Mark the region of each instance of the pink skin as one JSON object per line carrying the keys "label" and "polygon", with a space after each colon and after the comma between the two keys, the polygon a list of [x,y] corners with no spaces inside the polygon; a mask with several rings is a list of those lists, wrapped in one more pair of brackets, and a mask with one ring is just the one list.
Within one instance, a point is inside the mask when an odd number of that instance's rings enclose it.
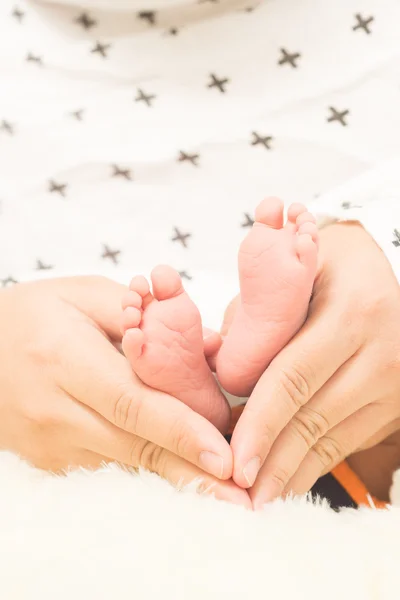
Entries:
{"label": "pink skin", "polygon": [[158,266],[152,272],[151,276],[153,295],[146,279],[142,276],[137,276],[132,279],[129,291],[123,300],[122,341],[122,348],[134,371],[142,381],[151,387],[167,393],[177,398],[211,421],[224,434],[229,427],[230,409],[225,398],[219,389],[205,357],[205,353],[212,354],[219,345],[219,335],[214,333],[203,342],[203,334],[200,313],[185,291],[179,274],[169,266]]}
{"label": "pink skin", "polygon": [[224,388],[232,394],[243,397],[249,395],[256,383],[271,361],[296,333],[305,321],[314,281],[317,271],[317,254],[318,233],[314,218],[302,204],[293,204],[289,207],[287,222],[283,223],[283,202],[275,197],[263,201],[256,210],[254,226],[242,243],[239,252],[240,301],[227,335],[217,356],[216,366],[218,378]]}

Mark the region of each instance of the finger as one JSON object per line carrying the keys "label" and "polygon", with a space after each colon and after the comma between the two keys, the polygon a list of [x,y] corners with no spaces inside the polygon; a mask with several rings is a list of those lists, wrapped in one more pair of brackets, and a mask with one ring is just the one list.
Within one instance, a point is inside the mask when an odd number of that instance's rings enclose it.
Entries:
{"label": "finger", "polygon": [[[232,455],[230,447],[222,435],[211,423],[178,400],[168,395],[145,386],[134,374],[126,358],[119,353],[110,342],[94,328],[84,327],[81,339],[69,338],[63,339],[62,355],[53,367],[56,371],[55,376],[58,385],[70,395],[91,408],[118,428],[134,434],[184,458],[204,470],[222,479],[229,479],[232,474]],[[88,347],[94,352],[87,352]]]}
{"label": "finger", "polygon": [[231,443],[234,456],[234,482],[243,487],[251,487],[256,479],[258,472],[277,437],[297,412],[358,349],[360,343],[356,335],[336,334],[340,329],[341,317],[327,311],[322,315],[311,315],[305,325],[295,337],[272,362],[260,379],[252,393],[234,431]]}
{"label": "finger", "polygon": [[211,369],[213,364],[215,364],[216,356],[217,355],[222,343],[222,339],[219,333],[208,328],[203,328],[203,332],[204,354]]}
{"label": "finger", "polygon": [[332,378],[299,410],[277,438],[259,473],[253,488],[253,493],[260,502],[268,502],[281,495],[292,477],[311,448],[332,429],[368,403],[369,399],[369,391],[368,382],[365,383],[365,365],[357,354],[338,370]]}
{"label": "finger", "polygon": [[244,506],[250,510],[252,509],[252,503],[247,491],[240,488],[234,483],[232,479],[224,481],[207,474],[197,467],[189,463],[180,457],[173,454],[163,449],[158,462],[164,466],[155,471],[174,486],[180,489],[194,482],[198,491],[202,493],[213,495],[218,499]]}
{"label": "finger", "polygon": [[80,276],[78,277],[59,279],[63,286],[60,286],[60,295],[67,302],[77,308],[91,319],[114,341],[121,341],[121,332],[120,328],[122,317],[122,300],[124,296],[128,291],[127,287],[105,277],[95,276]]}
{"label": "finger", "polygon": [[25,454],[23,450],[19,453],[21,457],[27,460],[36,467],[54,473],[66,473],[80,468],[95,469],[113,460],[107,457],[95,453],[86,449],[78,448],[73,448],[70,443],[63,448],[56,447],[56,452],[54,444],[50,447],[39,449],[38,447],[35,452],[30,451]]}
{"label": "finger", "polygon": [[196,488],[203,493],[213,494],[219,499],[242,505],[251,510],[252,506],[248,493],[236,486],[232,480],[222,481],[206,473],[199,468],[167,450],[127,432],[121,430],[112,424],[89,408],[69,398],[68,407],[68,415],[64,421],[70,429],[70,438],[77,443],[90,450],[81,450],[71,455],[70,464],[91,467],[97,467],[106,462],[115,461],[137,468],[141,467],[147,470],[158,474],[176,487],[182,488],[196,481]]}
{"label": "finger", "polygon": [[53,472],[62,471],[65,473],[84,468],[84,469],[93,470],[97,469],[113,461],[113,459],[97,454],[86,449],[77,449],[72,452],[70,448],[65,457],[64,461],[60,462],[58,468],[54,467],[50,468]]}
{"label": "finger", "polygon": [[360,445],[357,449],[357,451],[367,450],[379,444],[391,436],[395,433],[399,431],[400,427],[400,417],[397,417],[392,421],[388,423],[383,427],[377,431],[375,431],[373,435],[362,443]]}
{"label": "finger", "polygon": [[216,364],[218,353],[218,352],[214,354],[209,356],[206,356],[206,359],[209,367],[212,372],[215,373],[216,371]]}
{"label": "finger", "polygon": [[317,443],[308,453],[295,474],[286,486],[285,493],[304,494],[310,490],[318,478],[330,471],[348,456],[358,450],[365,440],[370,438],[377,429],[384,429],[390,419],[385,406],[378,404],[370,404],[360,409],[330,431],[327,435],[320,439]]}

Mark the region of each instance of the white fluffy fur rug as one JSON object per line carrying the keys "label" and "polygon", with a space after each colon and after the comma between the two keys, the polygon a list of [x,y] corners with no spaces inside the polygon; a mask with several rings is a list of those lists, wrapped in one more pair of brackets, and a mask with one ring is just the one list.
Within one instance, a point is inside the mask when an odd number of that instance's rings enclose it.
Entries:
{"label": "white fluffy fur rug", "polygon": [[[357,600],[398,599],[400,595],[400,508],[394,507],[387,511],[365,509],[358,511],[346,510],[338,515],[323,504],[315,506],[302,499],[271,504],[262,512],[256,513],[197,494],[192,490],[178,492],[156,476],[148,473],[131,474],[114,465],[92,473],[80,471],[61,478],[31,468],[11,454],[0,453],[0,531],[1,535],[0,598],[4,600],[104,600],[132,598],[143,600],[231,600],[258,599]],[[400,476],[392,489],[393,500],[400,499]]]}

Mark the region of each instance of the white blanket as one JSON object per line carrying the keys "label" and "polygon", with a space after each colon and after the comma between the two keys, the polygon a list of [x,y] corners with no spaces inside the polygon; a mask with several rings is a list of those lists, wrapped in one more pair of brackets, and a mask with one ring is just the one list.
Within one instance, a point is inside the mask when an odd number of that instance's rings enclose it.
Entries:
{"label": "white blanket", "polygon": [[[132,598],[146,600],[234,600],[271,598],[278,600],[395,600],[399,597],[400,529],[400,508],[394,507],[390,510],[348,509],[338,515],[325,505],[314,506],[303,499],[273,503],[257,514],[192,492],[178,492],[154,475],[143,473],[139,476],[125,472],[112,465],[92,474],[82,471],[63,477],[54,477],[32,469],[5,452],[0,458],[0,566],[0,597],[5,600],[105,600]],[[398,480],[396,498],[400,500],[400,484]]]}

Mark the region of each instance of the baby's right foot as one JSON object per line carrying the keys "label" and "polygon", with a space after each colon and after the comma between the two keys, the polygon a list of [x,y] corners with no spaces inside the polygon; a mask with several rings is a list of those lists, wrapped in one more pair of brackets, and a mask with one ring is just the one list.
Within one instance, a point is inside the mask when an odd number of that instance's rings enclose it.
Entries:
{"label": "baby's right foot", "polygon": [[247,396],[251,391],[270,362],[295,334],[305,321],[317,268],[317,249],[318,233],[314,218],[301,204],[293,204],[288,211],[288,222],[283,226],[283,202],[273,198],[264,201],[257,207],[254,225],[240,247],[239,258],[240,302],[226,337],[217,357],[217,376],[223,387],[229,392],[238,396]]}
{"label": "baby's right foot", "polygon": [[229,426],[230,416],[230,408],[219,388],[204,355],[203,332],[199,311],[184,290],[180,276],[175,270],[167,266],[159,266],[154,269],[151,275],[153,294],[151,294],[147,280],[141,276],[134,277],[130,285],[130,290],[123,301],[124,311],[122,329],[123,333],[122,348],[134,371],[145,384],[176,397],[213,423],[224,434]]}

